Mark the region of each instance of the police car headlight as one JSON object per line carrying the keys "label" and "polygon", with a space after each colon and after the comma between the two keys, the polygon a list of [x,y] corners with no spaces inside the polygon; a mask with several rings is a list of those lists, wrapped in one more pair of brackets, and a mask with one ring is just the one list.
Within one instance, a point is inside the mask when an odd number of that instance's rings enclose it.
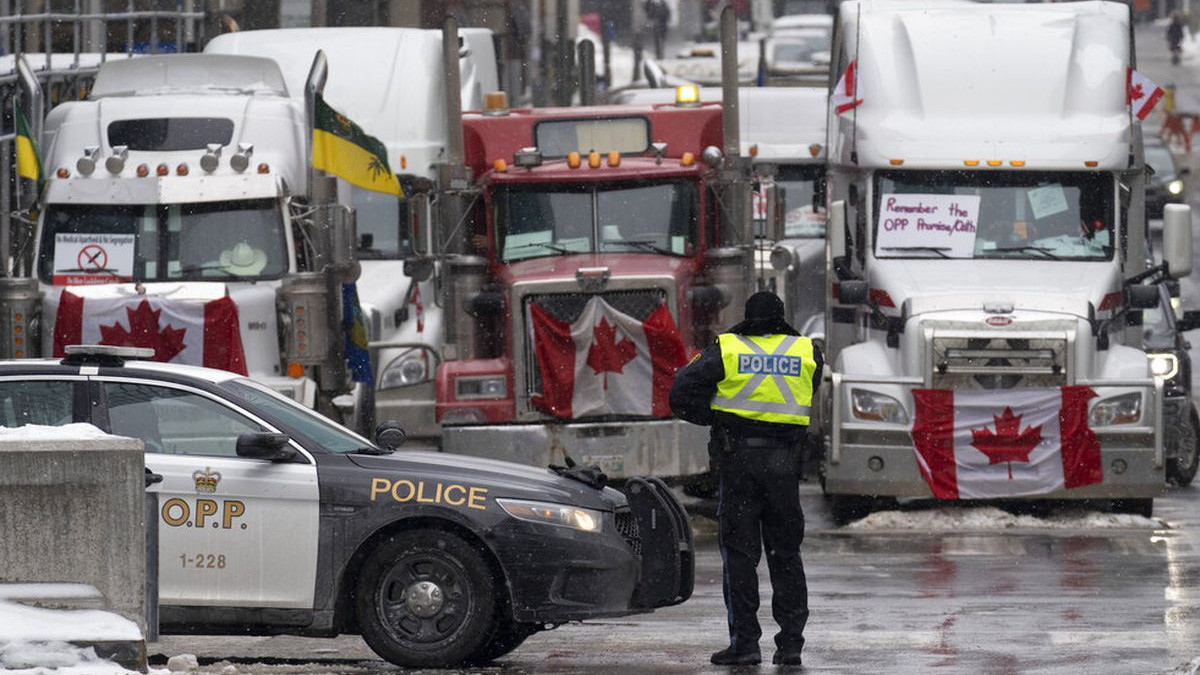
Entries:
{"label": "police car headlight", "polygon": [[1150,370],[1154,376],[1166,380],[1172,379],[1179,373],[1179,363],[1178,358],[1175,354],[1167,353],[1147,353],[1147,357],[1149,361]]}
{"label": "police car headlight", "polygon": [[526,521],[567,527],[586,532],[601,532],[602,515],[599,511],[566,505],[523,500],[498,498],[496,501],[506,513],[516,519]]}
{"label": "police car headlight", "polygon": [[903,406],[896,398],[868,390],[858,389],[851,389],[851,395],[852,411],[855,417],[860,419],[898,424],[907,424],[909,420],[906,411]]}
{"label": "police car headlight", "polygon": [[1182,194],[1184,187],[1184,182],[1180,179],[1176,179],[1167,184],[1167,190],[1170,194],[1178,196],[1178,195]]}
{"label": "police car headlight", "polygon": [[380,390],[409,386],[427,381],[427,369],[423,351],[412,354],[394,359],[384,370],[380,378]]}
{"label": "police car headlight", "polygon": [[1096,427],[1135,423],[1140,420],[1142,396],[1137,392],[1106,398],[1098,401],[1092,408],[1089,414],[1089,426]]}

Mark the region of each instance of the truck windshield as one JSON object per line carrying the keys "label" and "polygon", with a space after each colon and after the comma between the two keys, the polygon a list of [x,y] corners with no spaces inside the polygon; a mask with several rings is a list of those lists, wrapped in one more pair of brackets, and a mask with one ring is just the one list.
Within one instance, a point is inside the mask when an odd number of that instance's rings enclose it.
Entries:
{"label": "truck windshield", "polygon": [[1112,260],[1115,235],[1114,178],[1102,173],[991,171],[889,171],[877,175],[875,187],[875,256],[881,258],[954,258],[1056,260]]}
{"label": "truck windshield", "polygon": [[493,204],[501,260],[507,261],[575,253],[639,252],[681,256],[690,255],[693,251],[699,211],[697,186],[691,182],[663,182],[633,186],[608,184],[512,186],[501,186],[496,189]]}
{"label": "truck windshield", "polygon": [[[819,206],[814,206],[814,193],[818,182],[824,176],[824,167],[820,165],[781,165],[771,184],[784,188],[785,238],[824,238],[826,226],[826,210],[823,204]],[[757,236],[766,236],[765,231],[766,223],[765,216],[766,201],[765,196],[757,192],[754,197],[755,205],[755,223]]]}
{"label": "truck windshield", "polygon": [[39,247],[39,275],[43,281],[57,285],[78,285],[127,281],[222,280],[248,280],[280,278],[287,270],[289,261],[280,204],[274,199],[178,204],[48,204]]}

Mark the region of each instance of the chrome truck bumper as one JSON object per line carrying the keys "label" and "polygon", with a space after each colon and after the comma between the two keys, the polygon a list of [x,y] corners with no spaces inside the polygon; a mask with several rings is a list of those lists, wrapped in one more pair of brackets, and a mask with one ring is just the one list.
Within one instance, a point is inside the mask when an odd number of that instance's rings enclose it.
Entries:
{"label": "chrome truck bumper", "polygon": [[[824,464],[824,489],[827,494],[863,495],[920,498],[933,498],[932,493],[919,468],[909,426],[875,423],[846,422],[843,404],[844,388],[849,384],[901,385],[908,389],[924,385],[920,378],[860,378],[833,373],[832,378],[832,415],[827,455]],[[1113,388],[1140,388],[1151,391],[1153,398],[1140,423],[1093,429],[1100,441],[1103,481],[1097,484],[1046,493],[1024,499],[1151,498],[1163,494],[1165,487],[1163,431],[1163,393],[1161,380],[1100,381],[1081,381],[1077,382],[1103,391]]]}
{"label": "chrome truck bumper", "polygon": [[504,460],[542,467],[552,464],[564,464],[566,454],[579,464],[598,464],[611,479],[638,476],[670,477],[696,475],[707,470],[709,428],[669,419],[594,423],[558,423],[463,426],[445,426],[442,432],[442,450],[448,452]]}

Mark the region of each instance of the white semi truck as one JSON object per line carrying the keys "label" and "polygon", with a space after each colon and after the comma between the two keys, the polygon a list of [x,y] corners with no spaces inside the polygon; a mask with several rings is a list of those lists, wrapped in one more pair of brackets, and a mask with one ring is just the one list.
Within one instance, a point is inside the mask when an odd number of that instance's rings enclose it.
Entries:
{"label": "white semi truck", "polygon": [[[208,42],[204,53],[267,57],[278,63],[292,96],[299,97],[315,52],[320,49],[328,60],[330,73],[324,100],[385,144],[391,166],[409,193],[405,199],[366,190],[338,180],[338,202],[355,208],[358,238],[355,252],[362,269],[357,289],[367,318],[375,378],[374,389],[359,386],[353,400],[353,412],[344,417],[360,430],[369,431],[375,420],[397,420],[411,437],[437,437],[441,431],[434,414],[434,374],[442,358],[442,310],[439,299],[439,271],[431,264],[412,264],[411,222],[423,223],[415,229],[430,233],[433,195],[438,189],[437,164],[446,162],[447,129],[441,31],[406,28],[355,28],[282,29],[226,33]],[[460,28],[459,58],[461,99],[467,109],[482,109],[484,93],[499,90],[492,31],[479,28]]]}
{"label": "white semi truck", "polygon": [[1015,5],[861,0],[841,3],[835,40],[835,75],[828,113],[829,155],[826,346],[828,380],[820,391],[819,419],[825,447],[821,479],[838,521],[864,514],[879,498],[992,498],[1110,500],[1114,508],[1147,514],[1164,487],[1162,380],[1153,378],[1140,343],[1140,309],[1152,305],[1159,290],[1145,282],[1191,273],[1191,217],[1187,206],[1171,207],[1164,220],[1165,266],[1147,269],[1141,130],[1128,102],[1130,74],[1136,69],[1128,5],[1112,2]]}
{"label": "white semi truck", "polygon": [[42,143],[47,184],[38,209],[36,234],[23,250],[29,277],[5,279],[5,305],[10,314],[6,356],[51,356],[72,343],[132,344],[156,349],[158,360],[208,365],[243,373],[304,404],[332,413],[331,398],[350,389],[341,347],[340,282],[353,279],[352,221],[344,211],[311,207],[307,154],[309,131],[304,109],[290,98],[277,65],[269,59],[194,54],[150,57],[104,63],[86,100],[61,103],[46,116]]}

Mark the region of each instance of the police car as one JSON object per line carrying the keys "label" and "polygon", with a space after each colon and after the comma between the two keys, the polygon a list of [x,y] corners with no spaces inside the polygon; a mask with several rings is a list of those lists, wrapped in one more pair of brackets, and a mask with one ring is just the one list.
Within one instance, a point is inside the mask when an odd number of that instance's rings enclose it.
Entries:
{"label": "police car", "polygon": [[108,432],[145,441],[145,466],[163,479],[147,489],[158,492],[160,626],[163,633],[339,635],[358,632],[380,656],[398,665],[421,667],[487,662],[514,649],[531,634],[571,620],[628,615],[682,602],[691,595],[694,565],[691,532],[684,511],[663,484],[654,479],[628,480],[622,491],[595,485],[584,470],[574,479],[547,469],[441,453],[392,450],[404,434],[385,424],[373,443],[249,379],[222,371],[132,360],[150,350],[73,347],[64,361],[30,360],[0,362],[0,425],[90,423]]}

